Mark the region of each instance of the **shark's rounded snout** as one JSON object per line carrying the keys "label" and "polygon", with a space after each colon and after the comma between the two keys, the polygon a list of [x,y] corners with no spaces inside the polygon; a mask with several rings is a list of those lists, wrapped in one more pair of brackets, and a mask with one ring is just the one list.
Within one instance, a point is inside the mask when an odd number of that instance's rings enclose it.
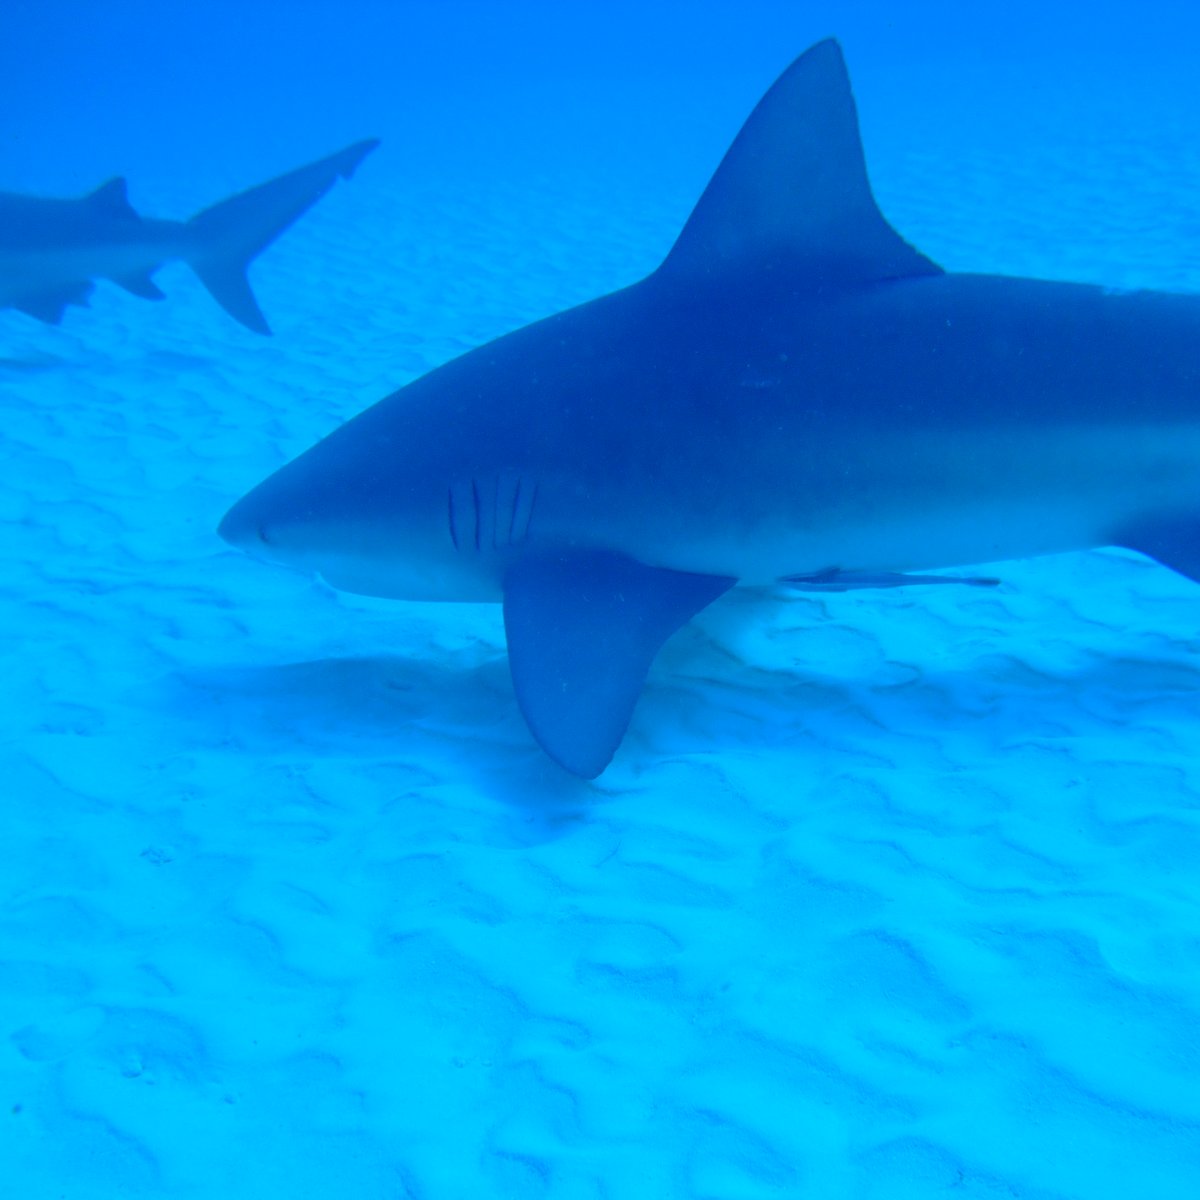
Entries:
{"label": "shark's rounded snout", "polygon": [[250,498],[246,497],[234,504],[223,517],[217,527],[217,534],[229,544],[250,554],[262,554],[267,552],[271,544],[269,528],[257,504],[247,503]]}

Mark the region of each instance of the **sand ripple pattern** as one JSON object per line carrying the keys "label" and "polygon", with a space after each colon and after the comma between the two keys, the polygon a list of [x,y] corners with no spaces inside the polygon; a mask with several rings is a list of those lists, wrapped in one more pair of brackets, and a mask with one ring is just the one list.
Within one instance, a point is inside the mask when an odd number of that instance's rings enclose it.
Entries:
{"label": "sand ripple pattern", "polygon": [[[242,1197],[869,1198],[1185,1198],[1200,1177],[1200,590],[1133,555],[1107,551],[1003,566],[997,592],[728,597],[663,652],[616,765],[593,786],[562,778],[533,748],[512,704],[497,610],[363,602],[227,551],[211,531],[230,498],[358,408],[476,341],[630,279],[665,248],[690,198],[666,168],[637,209],[608,204],[599,173],[465,189],[386,176],[382,163],[288,234],[255,274],[278,337],[259,342],[229,325],[181,271],[162,279],[173,300],[155,310],[114,290],[55,332],[0,313],[0,524],[5,645],[0,850],[0,1163],[22,1198]],[[1153,224],[1164,189],[1194,210],[1198,162],[1115,136],[1101,151],[1067,160],[1056,145],[884,158],[880,193],[910,198],[896,219],[925,249],[955,265],[1070,275],[1087,215],[1087,276],[1180,286],[1182,220]]]}

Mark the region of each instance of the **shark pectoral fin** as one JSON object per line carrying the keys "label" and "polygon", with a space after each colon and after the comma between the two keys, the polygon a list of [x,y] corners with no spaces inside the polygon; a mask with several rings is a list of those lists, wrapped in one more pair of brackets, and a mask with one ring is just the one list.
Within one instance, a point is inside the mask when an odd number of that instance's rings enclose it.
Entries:
{"label": "shark pectoral fin", "polygon": [[1200,583],[1200,519],[1183,517],[1172,517],[1161,519],[1144,521],[1113,538],[1113,544],[1146,555],[1171,570],[1195,582]]}
{"label": "shark pectoral fin", "polygon": [[159,288],[147,274],[114,278],[113,282],[131,294],[149,300],[161,300],[166,298],[166,294]]}
{"label": "shark pectoral fin", "polygon": [[666,276],[705,277],[726,269],[785,273],[788,281],[815,291],[890,279],[943,273],[942,269],[903,240],[884,218],[871,193],[860,137],[856,109],[843,57],[836,41],[826,40],[810,48],[782,74],[751,114],[711,180],[660,271]]}
{"label": "shark pectoral fin", "polygon": [[668,637],[736,582],[730,578],[690,574],[646,566],[625,556],[604,551],[571,550],[519,560],[508,572],[504,582],[504,616],[510,664],[518,704],[537,742],[561,767],[583,778],[594,778],[607,766],[623,737],[652,660]]}

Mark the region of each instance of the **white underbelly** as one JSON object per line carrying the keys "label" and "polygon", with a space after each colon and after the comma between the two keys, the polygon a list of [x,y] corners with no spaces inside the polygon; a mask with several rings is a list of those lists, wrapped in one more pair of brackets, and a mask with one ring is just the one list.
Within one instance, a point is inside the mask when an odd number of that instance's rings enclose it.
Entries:
{"label": "white underbelly", "polygon": [[[731,575],[748,584],[764,584],[786,575],[814,573],[831,569],[877,572],[920,571],[1108,545],[1124,530],[1156,517],[1200,512],[1200,425],[1182,422],[1169,426],[1085,426],[998,431],[988,434],[975,431],[864,439],[862,446],[830,446],[806,473],[802,468],[767,491],[762,472],[727,478],[725,504],[715,495],[700,522],[663,522],[673,534],[654,546],[654,521],[631,539],[630,553],[664,566],[703,573]],[[752,507],[739,498],[739,487],[755,497]]]}

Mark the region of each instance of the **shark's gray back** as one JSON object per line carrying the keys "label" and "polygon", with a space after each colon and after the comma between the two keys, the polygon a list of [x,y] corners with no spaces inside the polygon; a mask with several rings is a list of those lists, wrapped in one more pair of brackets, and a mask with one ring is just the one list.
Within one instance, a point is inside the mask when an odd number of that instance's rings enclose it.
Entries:
{"label": "shark's gray back", "polygon": [[160,237],[168,231],[181,228],[176,222],[144,221],[129,204],[124,180],[117,177],[86,196],[72,199],[49,198],[0,193],[0,251],[19,252],[42,251]]}

